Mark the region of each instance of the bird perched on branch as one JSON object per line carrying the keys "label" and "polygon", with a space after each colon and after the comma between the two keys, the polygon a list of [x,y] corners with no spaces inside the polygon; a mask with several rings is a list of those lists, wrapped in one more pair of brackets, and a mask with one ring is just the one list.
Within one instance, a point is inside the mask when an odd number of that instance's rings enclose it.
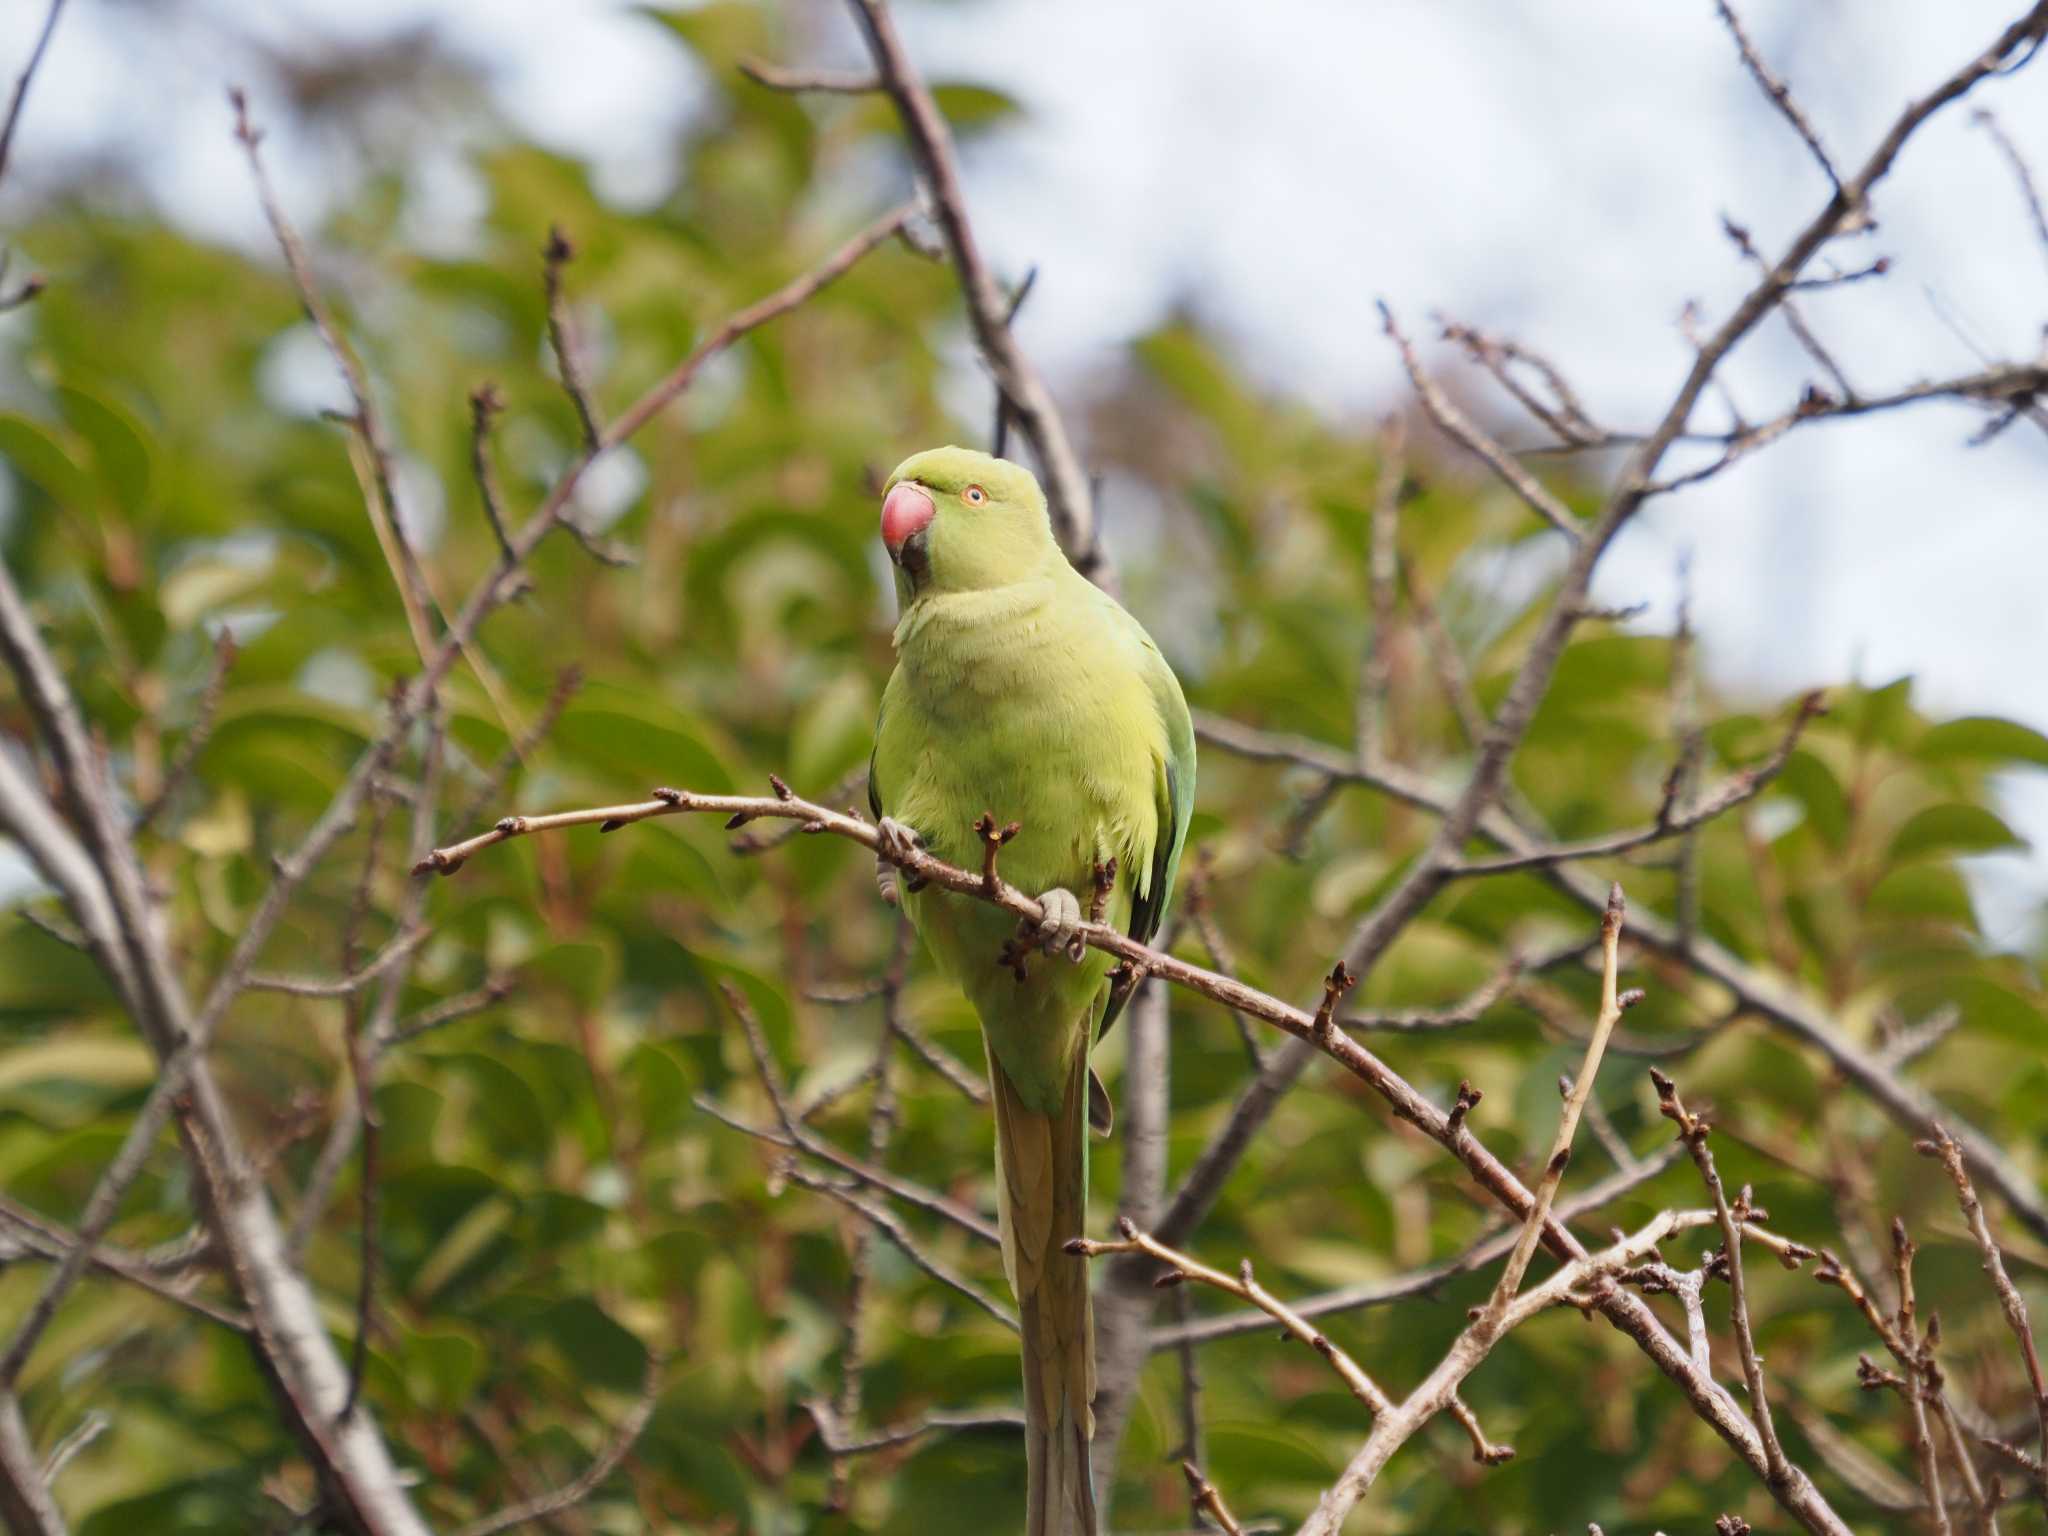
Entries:
{"label": "bird perched on branch", "polygon": [[1108,1101],[1086,1058],[1128,996],[1112,979],[1110,956],[1075,941],[1085,915],[1150,940],[1168,901],[1193,804],[1196,748],[1180,684],[1147,633],[1116,601],[1073,570],[1053,537],[1041,487],[1021,466],[949,446],[907,458],[886,484],[880,524],[898,585],[897,665],[883,695],[870,770],[870,801],[886,841],[971,867],[999,852],[1001,877],[1040,900],[1044,920],[1023,932],[1001,907],[941,891],[902,890],[906,909],[935,957],[960,985],[982,1020],[996,1122],[998,1209],[1004,1259],[1021,1320],[1028,1471],[1027,1529],[1031,1536],[1094,1536],[1098,1525],[1090,1477],[1094,1357],[1086,1262],[1062,1248],[1084,1232],[1089,1124],[1108,1130]]}

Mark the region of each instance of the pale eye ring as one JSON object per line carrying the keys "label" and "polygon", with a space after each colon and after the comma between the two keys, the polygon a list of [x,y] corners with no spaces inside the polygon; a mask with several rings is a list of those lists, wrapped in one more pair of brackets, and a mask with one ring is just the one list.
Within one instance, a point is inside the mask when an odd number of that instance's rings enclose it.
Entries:
{"label": "pale eye ring", "polygon": [[988,498],[983,488],[978,485],[968,485],[962,493],[963,499],[967,504],[974,506],[980,506],[985,504]]}

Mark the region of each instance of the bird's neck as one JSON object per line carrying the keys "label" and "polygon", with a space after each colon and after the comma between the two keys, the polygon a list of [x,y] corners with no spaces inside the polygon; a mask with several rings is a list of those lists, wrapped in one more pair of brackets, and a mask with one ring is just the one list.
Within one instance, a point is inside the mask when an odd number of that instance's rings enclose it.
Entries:
{"label": "bird's neck", "polygon": [[980,590],[922,594],[904,611],[894,634],[895,647],[907,680],[920,694],[957,696],[960,692],[998,697],[1019,684],[1051,637],[1050,613],[1056,597],[1055,580],[1047,575]]}

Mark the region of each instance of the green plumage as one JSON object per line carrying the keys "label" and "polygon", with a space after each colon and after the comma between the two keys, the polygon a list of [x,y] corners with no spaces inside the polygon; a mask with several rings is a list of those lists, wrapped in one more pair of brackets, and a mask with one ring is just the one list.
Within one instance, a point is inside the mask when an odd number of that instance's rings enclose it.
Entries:
{"label": "green plumage", "polygon": [[[929,523],[895,549],[902,614],[895,636],[898,663],[884,693],[869,784],[874,811],[910,828],[937,857],[973,868],[982,856],[974,821],[984,809],[1022,829],[1000,855],[1002,876],[1027,892],[1071,891],[1086,909],[1096,864],[1115,859],[1118,873],[1105,918],[1149,940],[1171,891],[1194,797],[1194,741],[1186,705],[1174,675],[1137,621],[1070,567],[1052,537],[1041,490],[1025,469],[979,453],[946,447],[909,458],[888,482],[921,488],[933,505]],[[964,990],[983,1023],[997,1120],[999,1201],[1005,1261],[1023,1324],[1032,1536],[1092,1536],[1096,1525],[1088,1468],[1094,1365],[1085,1262],[1062,1251],[1085,1226],[1088,1048],[1108,1007],[1110,958],[1091,948],[1079,962],[1034,951],[1021,981],[999,958],[1016,920],[990,903],[930,890],[906,897],[907,909],[933,954]]]}

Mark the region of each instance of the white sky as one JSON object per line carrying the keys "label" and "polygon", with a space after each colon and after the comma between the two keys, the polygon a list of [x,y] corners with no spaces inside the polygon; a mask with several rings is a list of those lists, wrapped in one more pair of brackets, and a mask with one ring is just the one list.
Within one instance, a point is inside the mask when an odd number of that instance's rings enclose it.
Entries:
{"label": "white sky", "polygon": [[[1385,410],[1406,389],[1371,307],[1384,296],[1420,339],[1438,311],[1539,345],[1566,369],[1598,417],[1620,427],[1652,421],[1690,361],[1675,320],[1689,298],[1718,320],[1748,277],[1718,226],[1725,210],[1773,254],[1820,204],[1826,183],[1744,74],[1708,0],[1553,0],[1538,9],[1462,0],[962,0],[900,4],[909,43],[934,77],[981,79],[1021,98],[1030,117],[969,159],[969,195],[983,239],[1004,271],[1041,266],[1022,331],[1070,390],[1119,363],[1124,345],[1182,300],[1225,329],[1263,380],[1343,417]],[[1819,426],[1644,518],[1603,567],[1602,600],[1654,603],[1645,625],[1669,626],[1678,551],[1690,548],[1706,658],[1723,684],[1775,692],[1830,678],[1918,675],[1923,708],[2008,714],[2048,729],[2048,438],[2025,424],[1974,450],[1975,412],[1938,405],[1863,422]],[[90,150],[131,156],[174,217],[201,232],[261,244],[257,212],[227,131],[221,90],[240,65],[217,18],[257,14],[272,39],[379,35],[429,20],[456,51],[487,64],[502,111],[540,141],[591,160],[603,186],[629,199],[659,193],[676,127],[704,99],[705,81],[653,25],[610,0],[358,0],[346,18],[316,0],[274,0],[260,11],[231,0],[72,0],[15,147],[16,178]],[[1862,390],[1974,368],[1973,344],[1995,358],[2033,356],[2048,323],[2048,265],[2007,167],[1969,108],[1993,106],[2048,190],[2048,59],[1946,113],[1918,137],[1877,198],[1878,232],[1841,248],[1846,266],[1890,256],[1890,278],[1807,300],[1806,312]],[[2013,0],[1746,0],[1750,32],[1797,90],[1840,165],[1857,164],[1900,108],[1988,42],[2021,7]],[[1742,349],[1727,377],[1752,419],[1782,410],[1814,371],[1776,323]],[[2048,859],[1987,859],[1979,881],[1995,937],[2018,938],[2028,904],[2048,896]],[[279,178],[303,218],[337,171],[329,148],[274,136]],[[0,3],[0,62],[11,79],[43,8],[38,0]],[[791,8],[828,56],[854,58],[838,6],[814,0]],[[2013,784],[2013,819],[2048,848],[2048,785],[2037,775]],[[421,147],[444,207],[465,205],[458,146]],[[1461,378],[1449,348],[1426,348],[1440,377]],[[0,196],[0,227],[19,211],[20,187]]]}

